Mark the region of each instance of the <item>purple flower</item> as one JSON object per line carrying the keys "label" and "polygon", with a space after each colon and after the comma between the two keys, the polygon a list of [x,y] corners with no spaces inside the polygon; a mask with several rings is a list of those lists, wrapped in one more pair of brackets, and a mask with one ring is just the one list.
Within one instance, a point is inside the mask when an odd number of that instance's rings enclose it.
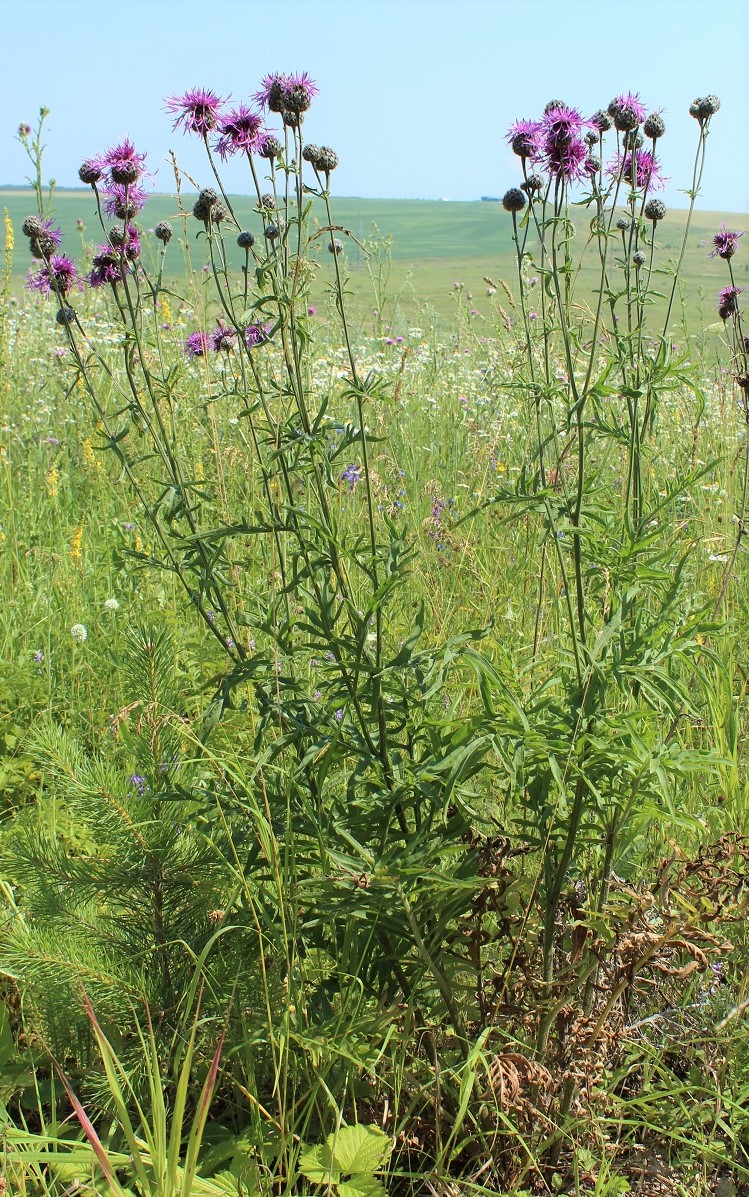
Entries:
{"label": "purple flower", "polygon": [[542,127],[541,122],[529,120],[518,120],[511,125],[507,133],[506,138],[514,153],[523,158],[532,157],[537,151],[538,137]]}
{"label": "purple flower", "polygon": [[202,331],[196,331],[189,335],[184,344],[184,349],[188,357],[191,361],[198,357],[202,357],[207,354],[209,347],[209,340],[207,334]]}
{"label": "purple flower", "polygon": [[109,174],[112,184],[129,187],[136,182],[143,172],[146,155],[137,153],[133,144],[126,138],[122,143],[108,150],[97,165],[101,165]]}
{"label": "purple flower", "polygon": [[737,247],[738,239],[744,235],[743,231],[733,232],[729,231],[724,223],[720,231],[713,238],[714,249],[709,256],[713,257],[717,256],[725,260],[729,260],[735,254]]}
{"label": "purple flower", "polygon": [[718,313],[721,319],[725,321],[732,315],[738,311],[738,295],[746,288],[739,288],[732,286],[726,286],[720,292],[718,298]]}
{"label": "purple flower", "polygon": [[343,709],[337,709],[334,713],[334,719],[340,723],[343,719]]}
{"label": "purple flower", "polygon": [[216,351],[228,351],[232,349],[236,342],[236,334],[235,329],[225,326],[220,320],[210,338],[211,347]]}
{"label": "purple flower", "polygon": [[98,246],[92,261],[92,269],[88,277],[89,285],[95,288],[107,284],[113,284],[122,281],[126,264],[123,260],[123,256],[109,244]]}
{"label": "purple flower", "polygon": [[251,350],[267,342],[269,338],[272,327],[270,324],[261,325],[257,324],[251,324],[245,330],[245,341],[247,348]]}
{"label": "purple flower", "polygon": [[195,88],[179,96],[173,96],[166,99],[167,110],[176,116],[173,128],[183,127],[183,131],[195,133],[204,138],[219,122],[221,105],[226,102],[210,90]]}
{"label": "purple flower", "polygon": [[286,74],[277,73],[266,75],[261,82],[261,88],[252,98],[264,107],[275,113],[290,111],[298,114],[307,110],[313,97],[318,94],[318,88],[306,71],[299,74]]}
{"label": "purple flower", "polygon": [[352,493],[360,481],[362,476],[362,467],[352,463],[345,468],[341,475],[341,481],[345,482],[349,485],[349,489]]}
{"label": "purple flower", "polygon": [[664,188],[664,181],[658,161],[651,151],[640,149],[635,153],[636,165],[636,181],[633,177],[633,153],[618,154],[607,168],[607,173],[613,178],[621,178],[637,189],[656,191]]}
{"label": "purple flower", "polygon": [[78,273],[74,262],[65,255],[52,255],[47,263],[35,273],[30,274],[27,284],[29,289],[36,290],[45,296],[53,292],[59,295],[65,295],[75,285],[80,283]]}
{"label": "purple flower", "polygon": [[241,104],[220,119],[218,127],[221,135],[216,145],[217,152],[223,160],[238,152],[256,153],[259,149],[260,137],[266,132],[263,128],[261,115]]}
{"label": "purple flower", "polygon": [[608,106],[608,113],[611,117],[618,131],[632,131],[645,120],[647,108],[641,103],[638,93],[627,93],[616,97]]}
{"label": "purple flower", "polygon": [[571,183],[585,178],[588,149],[582,137],[583,129],[589,125],[577,110],[557,104],[546,112],[540,124],[534,157],[555,179]]}
{"label": "purple flower", "polygon": [[52,218],[43,218],[36,216],[26,218],[22,226],[22,232],[29,237],[29,245],[32,256],[39,259],[47,259],[61,246],[62,236],[60,229],[53,224]]}
{"label": "purple flower", "polygon": [[147,197],[145,192],[135,185],[126,187],[121,184],[114,183],[106,190],[104,203],[105,211],[109,217],[124,220],[131,220],[144,206]]}
{"label": "purple flower", "polygon": [[308,315],[313,318],[316,314],[316,307],[312,305],[311,304],[308,308]]}
{"label": "purple flower", "polygon": [[141,796],[144,794],[146,787],[146,780],[142,775],[135,773],[128,778],[128,781],[131,787],[135,788]]}
{"label": "purple flower", "polygon": [[41,650],[36,650],[33,655],[33,661],[38,664],[43,663],[44,659],[44,652]]}

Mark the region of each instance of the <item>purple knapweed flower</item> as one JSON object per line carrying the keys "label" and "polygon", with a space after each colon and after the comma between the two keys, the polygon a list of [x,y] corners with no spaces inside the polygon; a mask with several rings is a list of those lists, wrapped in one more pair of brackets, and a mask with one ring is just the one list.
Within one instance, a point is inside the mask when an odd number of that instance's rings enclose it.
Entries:
{"label": "purple knapweed flower", "polygon": [[506,139],[515,154],[522,158],[532,157],[536,153],[539,134],[541,130],[541,122],[530,120],[518,120],[511,125],[506,135]]}
{"label": "purple knapweed flower", "polygon": [[202,331],[197,331],[190,334],[187,338],[184,344],[184,350],[188,357],[191,361],[196,358],[205,356],[209,348],[209,340],[207,334]]}
{"label": "purple knapweed flower", "polygon": [[92,261],[92,269],[88,277],[89,285],[95,288],[107,284],[113,284],[122,281],[126,264],[123,260],[123,256],[111,244],[98,246]]}
{"label": "purple knapweed flower", "polygon": [[172,129],[182,126],[184,132],[192,132],[204,137],[218,126],[221,106],[225,101],[219,97],[211,90],[195,88],[179,96],[173,96],[166,99],[167,110],[176,116]]}
{"label": "purple knapweed flower", "polygon": [[100,164],[108,174],[112,184],[128,187],[136,183],[143,173],[146,155],[137,153],[133,144],[126,138],[121,144],[111,148],[101,157]]}
{"label": "purple knapweed flower", "polygon": [[48,258],[61,246],[62,236],[60,229],[54,225],[52,218],[44,218],[37,216],[29,216],[22,225],[22,233],[29,238],[29,246],[32,257],[43,260]]}
{"label": "purple knapweed flower", "polygon": [[299,114],[307,110],[313,97],[318,94],[317,85],[305,71],[300,74],[287,74],[276,73],[265,76],[261,82],[261,88],[252,98],[261,105],[276,114],[288,111]]}
{"label": "purple knapweed flower", "polygon": [[640,100],[638,93],[625,93],[614,98],[608,106],[607,110],[612,119],[617,130],[626,132],[634,130],[645,120],[647,110]]}
{"label": "purple knapweed flower", "polygon": [[260,114],[241,104],[220,119],[218,126],[221,135],[216,144],[216,150],[223,160],[238,152],[254,153],[258,152],[261,137],[265,132]]}
{"label": "purple knapweed flower", "polygon": [[545,113],[540,125],[534,157],[554,179],[569,183],[585,179],[588,148],[583,139],[583,131],[589,124],[578,111],[563,105],[556,105]]}
{"label": "purple knapweed flower", "polygon": [[143,207],[147,198],[145,191],[135,185],[126,187],[120,184],[114,183],[107,189],[104,198],[104,207],[107,215],[112,218],[130,221]]}
{"label": "purple knapweed flower", "polygon": [[45,296],[53,292],[59,295],[65,295],[76,284],[81,285],[75,263],[65,255],[52,255],[47,263],[36,272],[29,275],[27,285],[29,289],[38,291]]}
{"label": "purple knapweed flower", "polygon": [[[658,161],[651,151],[640,149],[634,153],[635,167],[633,173],[633,153],[629,151],[624,154],[618,154],[607,168],[607,173],[613,178],[621,178],[635,188],[653,191],[661,190],[665,185]],[[632,176],[636,172],[636,179]]]}
{"label": "purple knapweed flower", "polygon": [[714,236],[713,241],[714,248],[709,256],[713,257],[717,256],[725,260],[730,260],[736,252],[737,248],[738,239],[744,235],[743,231],[733,232],[728,230],[725,224],[723,224],[721,230]]}
{"label": "purple knapweed flower", "polygon": [[251,350],[265,343],[269,340],[270,334],[272,327],[270,324],[261,325],[257,324],[251,324],[245,330],[245,341],[247,348]]}
{"label": "purple knapweed flower", "polygon": [[236,345],[236,331],[232,328],[228,327],[219,321],[216,328],[213,332],[210,337],[211,346],[214,351],[229,351]]}
{"label": "purple knapweed flower", "polygon": [[718,298],[718,314],[724,322],[738,311],[738,296],[746,289],[728,285],[720,291]]}

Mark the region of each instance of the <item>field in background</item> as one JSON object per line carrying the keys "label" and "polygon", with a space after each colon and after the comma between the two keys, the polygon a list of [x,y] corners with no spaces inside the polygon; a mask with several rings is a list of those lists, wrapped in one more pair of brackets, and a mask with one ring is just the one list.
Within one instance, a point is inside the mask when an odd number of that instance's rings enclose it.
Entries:
{"label": "field in background", "polygon": [[[456,282],[464,284],[460,296],[483,320],[493,317],[484,276],[515,285],[510,218],[499,203],[352,198],[333,198],[334,219],[357,239],[346,239],[346,259],[350,274],[350,287],[365,309],[376,302],[376,291],[370,278],[378,273],[378,261],[388,260],[383,279],[390,297],[399,296],[402,312],[409,317],[421,303],[429,305],[442,320],[455,315]],[[682,269],[686,315],[691,324],[711,323],[716,294],[725,281],[721,264],[708,258],[711,239],[723,222],[734,228],[749,224],[749,216],[727,213],[696,212]],[[63,231],[66,251],[78,257],[82,248],[100,240],[96,207],[90,190],[58,191],[54,197],[54,214]],[[658,228],[657,244],[664,267],[679,253],[686,212],[672,210]],[[173,196],[154,194],[141,214],[140,225],[146,229],[165,219],[180,223],[179,208]],[[0,191],[0,208],[7,208],[20,241],[20,225],[35,207],[31,190]],[[231,197],[236,214],[258,236],[261,230],[260,218],[248,196]],[[203,251],[197,222],[188,218],[189,255],[194,265],[202,263]],[[312,295],[319,303],[324,297],[327,235],[320,235],[322,269]],[[15,254],[14,270],[19,281],[25,276],[29,262],[21,243]],[[749,284],[749,263],[736,262],[737,285]],[[244,256],[228,236],[231,266],[237,270]],[[581,208],[578,227],[579,251],[582,247],[588,212]],[[173,246],[169,256],[179,279],[184,273]],[[585,268],[581,277],[582,289],[593,282],[593,271]],[[194,193],[184,192],[185,206],[192,206]],[[664,291],[671,280],[664,277]]]}

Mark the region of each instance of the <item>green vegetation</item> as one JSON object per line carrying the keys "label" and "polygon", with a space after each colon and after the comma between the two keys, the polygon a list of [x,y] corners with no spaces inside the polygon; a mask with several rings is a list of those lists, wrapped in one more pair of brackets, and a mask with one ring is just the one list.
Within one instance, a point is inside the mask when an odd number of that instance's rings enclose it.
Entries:
{"label": "green vegetation", "polygon": [[[365,313],[376,300],[370,275],[377,277],[379,256],[386,250],[387,270],[386,290],[391,300],[398,295],[403,314],[417,319],[428,306],[444,323],[455,316],[455,282],[461,283],[481,321],[495,322],[495,305],[487,302],[487,279],[512,281],[515,269],[510,231],[500,204],[488,202],[413,201],[342,198],[336,200],[335,221],[351,231],[356,240],[347,242],[346,255],[352,292]],[[742,227],[742,215],[696,212],[681,272],[685,310],[692,330],[697,332],[704,319],[710,319],[721,274],[706,258],[706,248],[720,224]],[[89,189],[55,192],[55,214],[68,246],[92,244],[98,240],[96,208]],[[664,266],[678,253],[687,212],[670,210],[661,226],[660,237]],[[177,236],[186,228],[178,218],[179,206],[175,198],[157,193],[148,201],[147,218],[151,228],[160,220],[174,220]],[[26,190],[0,191],[0,207],[6,207],[17,230],[33,206],[33,192]],[[245,213],[248,227],[257,233],[258,218],[250,196],[230,197],[237,214]],[[595,280],[595,269],[586,262],[581,277],[581,291],[588,293]],[[14,260],[16,287],[27,272],[27,261],[19,253]],[[324,284],[320,278],[312,283],[312,301],[320,303]],[[243,258],[231,241],[228,259],[236,270]],[[737,263],[739,283],[749,282],[749,266]],[[580,238],[586,225],[585,210],[574,216]],[[195,198],[194,191],[183,195],[183,207],[190,211]],[[195,229],[191,219],[187,225],[191,248],[195,253]],[[313,208],[313,220],[324,221],[319,202]]]}
{"label": "green vegetation", "polygon": [[[739,292],[713,297],[743,270],[744,249],[708,259],[715,223],[649,217],[643,190],[592,184],[587,247],[565,180],[497,205],[413,205],[378,226],[395,240],[368,239],[366,267],[355,244],[367,205],[330,199],[330,172],[311,165],[294,122],[267,171],[272,198],[244,205],[256,241],[239,252],[229,198],[203,194],[198,212],[139,239],[122,220],[93,237],[74,223],[88,196],[53,195],[68,253],[82,234],[81,263],[102,285],[79,290],[51,253],[49,225],[28,220],[37,291],[23,290],[20,220],[8,217],[0,313],[0,588],[0,1182],[9,1191],[43,1197],[256,1197],[566,1193],[589,1197],[664,1190],[691,1196],[745,1191],[749,1180],[749,1043],[745,1028],[749,966],[749,780],[741,749],[747,721],[745,521],[749,488],[749,374]],[[415,258],[431,212],[442,224],[440,281],[458,241],[467,277],[449,278],[448,321],[417,293],[400,294],[398,236]],[[141,226],[176,216],[171,200],[153,199]],[[708,96],[696,132],[699,165],[715,105]],[[692,270],[711,295],[701,319]],[[485,283],[475,311],[468,268]]]}

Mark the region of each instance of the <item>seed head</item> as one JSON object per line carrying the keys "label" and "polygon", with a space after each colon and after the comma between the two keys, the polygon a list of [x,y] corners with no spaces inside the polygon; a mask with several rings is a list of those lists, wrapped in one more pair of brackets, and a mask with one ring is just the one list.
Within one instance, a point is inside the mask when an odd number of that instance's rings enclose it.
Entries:
{"label": "seed head", "polygon": [[154,229],[154,233],[155,237],[166,245],[170,240],[173,234],[172,226],[166,221],[159,221]]}
{"label": "seed head", "polygon": [[520,188],[511,188],[507,190],[502,198],[502,204],[505,210],[509,212],[516,213],[522,211],[526,205],[526,197]]}
{"label": "seed head", "polygon": [[665,132],[665,123],[659,113],[654,113],[649,115],[643,125],[643,132],[645,136],[654,140],[660,138]]}
{"label": "seed head", "polygon": [[655,199],[651,199],[646,204],[644,208],[644,214],[646,218],[656,223],[664,218],[666,214],[666,209],[665,205],[661,200]]}
{"label": "seed head", "polygon": [[248,231],[241,231],[237,238],[237,244],[241,249],[250,250],[254,244],[255,239],[252,233]]}

